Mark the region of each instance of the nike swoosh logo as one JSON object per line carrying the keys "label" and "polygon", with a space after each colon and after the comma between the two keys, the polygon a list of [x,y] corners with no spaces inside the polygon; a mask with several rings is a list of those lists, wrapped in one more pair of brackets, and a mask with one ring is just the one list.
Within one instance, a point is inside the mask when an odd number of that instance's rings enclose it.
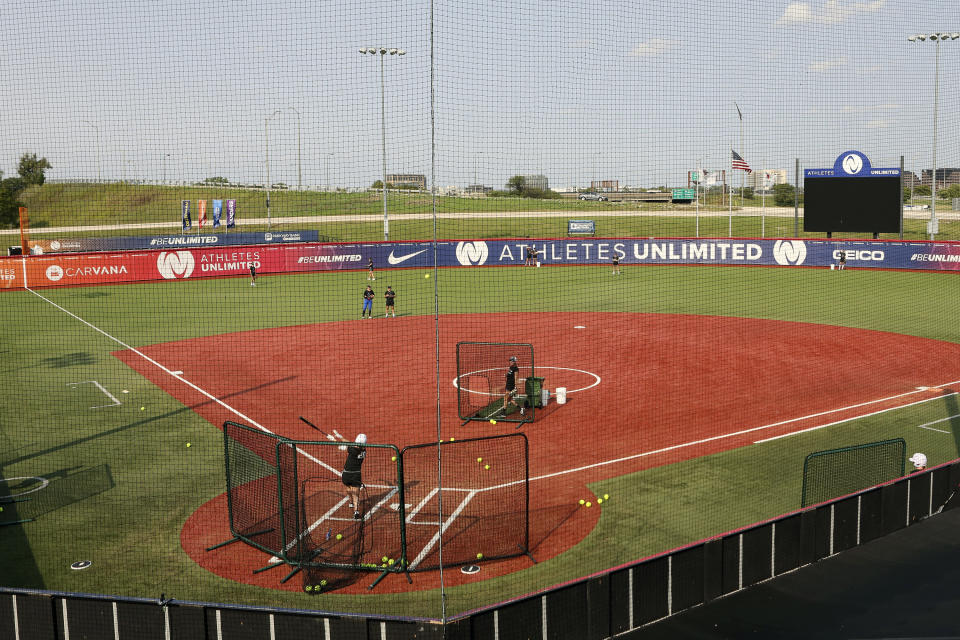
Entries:
{"label": "nike swoosh logo", "polygon": [[396,265],[401,263],[409,259],[427,251],[428,250],[421,250],[407,255],[395,257],[392,250],[387,259],[390,265]]}

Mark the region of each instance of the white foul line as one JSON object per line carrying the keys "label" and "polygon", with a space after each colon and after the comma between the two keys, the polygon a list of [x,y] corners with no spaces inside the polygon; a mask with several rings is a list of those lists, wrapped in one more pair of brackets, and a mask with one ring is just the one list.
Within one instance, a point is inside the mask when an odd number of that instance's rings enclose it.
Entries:
{"label": "white foul line", "polygon": [[102,408],[121,405],[120,401],[98,382],[94,380],[89,380],[87,381],[77,382],[71,383],[67,383],[67,386],[75,386],[81,384],[93,384],[112,400],[112,404],[94,406],[90,409]]}
{"label": "white foul line", "polygon": [[931,425],[950,420],[960,417],[960,414],[956,414],[935,421],[929,422],[918,426],[921,428],[947,434],[951,434],[953,432],[939,429],[935,429],[930,426]]}
{"label": "white foul line", "polygon": [[449,526],[459,515],[462,511],[477,493],[476,490],[467,494],[461,503],[450,515],[440,528],[422,550],[410,564],[410,570],[415,569],[418,565],[428,554],[436,544],[443,533]]}

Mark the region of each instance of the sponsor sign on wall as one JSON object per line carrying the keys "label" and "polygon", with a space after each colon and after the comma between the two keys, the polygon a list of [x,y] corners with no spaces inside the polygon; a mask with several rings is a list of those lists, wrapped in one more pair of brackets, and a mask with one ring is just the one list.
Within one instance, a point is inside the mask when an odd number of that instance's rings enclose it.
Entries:
{"label": "sponsor sign on wall", "polygon": [[828,268],[844,255],[847,268],[919,269],[960,271],[960,243],[870,241],[707,239],[570,239],[531,240],[491,240],[418,242],[350,244],[307,244],[235,247],[169,247],[154,251],[81,254],[40,255],[23,258],[6,258],[0,261],[0,288],[22,286],[24,264],[29,287],[78,285],[248,275],[251,263],[261,274],[365,269],[370,258],[378,270],[433,267],[434,254],[440,267],[523,266],[527,247],[535,246],[542,265],[586,265],[609,264],[615,254],[623,265],[749,265]]}
{"label": "sponsor sign on wall", "polygon": [[[171,247],[235,246],[262,244],[273,244],[315,242],[319,241],[319,232],[315,230],[295,230],[293,231],[258,232],[246,232],[215,234],[182,234],[159,236],[107,237],[101,238],[65,238],[46,240],[31,240],[29,244],[31,255],[67,252],[118,251]],[[215,226],[219,222],[216,205],[214,211]]]}

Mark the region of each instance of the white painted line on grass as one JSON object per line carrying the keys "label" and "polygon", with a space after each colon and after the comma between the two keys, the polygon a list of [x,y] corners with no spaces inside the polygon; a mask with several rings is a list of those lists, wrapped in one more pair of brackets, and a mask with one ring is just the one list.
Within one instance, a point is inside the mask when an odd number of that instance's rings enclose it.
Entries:
{"label": "white painted line on grass", "polygon": [[960,414],[955,414],[945,418],[919,425],[919,429],[920,428],[926,429],[943,433],[950,434],[953,432],[939,429],[935,429],[930,426],[938,423],[960,418]]}
{"label": "white painted line on grass", "polygon": [[[196,385],[192,383],[144,353],[83,319],[65,308],[31,289],[26,290],[73,318],[138,356],[194,390],[213,402],[260,430],[271,435],[277,435],[251,418],[245,415]],[[297,449],[300,454],[339,477],[341,474],[339,469],[334,468],[313,456]]]}
{"label": "white painted line on grass", "polygon": [[71,383],[67,383],[67,386],[71,386],[75,387],[80,384],[93,384],[113,401],[109,404],[90,407],[92,409],[102,408],[121,405],[122,403],[97,381],[93,380],[89,380],[87,381],[77,382]]}
{"label": "white painted line on grass", "polygon": [[[821,425],[784,434],[761,440],[755,441],[755,444],[763,443],[832,426],[853,420],[882,414],[887,412],[942,399],[951,395],[956,395],[956,391],[950,394],[938,396],[933,398],[923,399],[913,402],[868,413]],[[860,407],[882,401],[894,399],[914,393],[919,393],[914,391],[884,399],[869,402],[849,407],[847,409]],[[823,415],[832,411],[814,415]],[[836,411],[841,411],[845,409],[837,409]],[[800,418],[796,420],[801,420],[804,418]]]}

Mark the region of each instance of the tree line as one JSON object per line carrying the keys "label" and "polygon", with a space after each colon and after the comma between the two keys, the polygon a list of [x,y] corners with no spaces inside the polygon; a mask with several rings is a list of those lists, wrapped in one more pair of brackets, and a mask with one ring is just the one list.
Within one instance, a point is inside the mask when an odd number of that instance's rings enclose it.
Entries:
{"label": "tree line", "polygon": [[32,185],[42,185],[45,180],[45,171],[52,167],[46,158],[38,158],[36,154],[26,153],[20,159],[18,166],[18,177],[3,178],[3,172],[0,170],[0,227],[13,228],[19,226],[19,208],[24,206],[18,198],[26,188]]}

